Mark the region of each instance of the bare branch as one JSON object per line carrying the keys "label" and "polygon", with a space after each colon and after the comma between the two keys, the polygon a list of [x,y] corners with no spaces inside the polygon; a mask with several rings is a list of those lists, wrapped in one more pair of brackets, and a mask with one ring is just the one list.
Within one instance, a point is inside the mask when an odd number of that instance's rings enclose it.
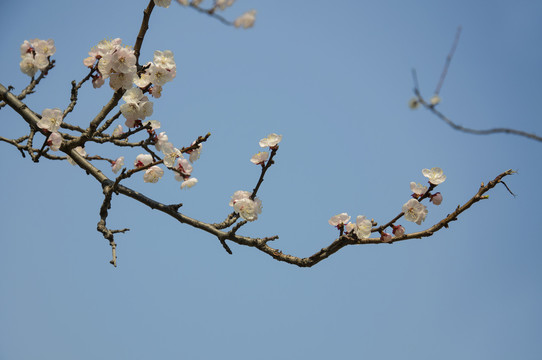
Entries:
{"label": "bare branch", "polygon": [[454,54],[456,49],[459,42],[460,37],[462,29],[460,25],[457,29],[456,35],[450,51],[447,57],[446,58],[445,64],[443,69],[438,83],[435,90],[434,94],[437,95],[439,94],[442,86],[444,82],[449,67]]}
{"label": "bare branch", "polygon": [[426,101],[421,94],[418,82],[416,71],[413,68],[412,73],[414,85],[414,93],[417,98],[410,100],[413,101],[411,107],[415,108],[419,105],[421,105],[456,130],[467,133],[478,135],[485,135],[501,133],[519,135],[531,139],[542,142],[542,137],[535,134],[519,130],[508,128],[495,128],[482,130],[478,130],[462,126],[457,124],[451,120],[435,108],[440,100],[438,96],[442,87],[452,59],[458,44],[461,32],[461,27],[458,27],[455,38],[450,51],[446,59],[445,64],[435,91],[434,96],[437,102]]}
{"label": "bare branch", "polygon": [[[20,94],[16,96],[18,100],[22,100],[28,95],[34,93],[34,89],[40,82],[48,73],[48,71],[55,67],[55,60],[50,60],[49,63],[45,69],[41,71],[39,76],[36,78],[32,78],[30,82]],[[3,101],[1,101],[0,104],[0,109],[4,107],[7,104]]]}

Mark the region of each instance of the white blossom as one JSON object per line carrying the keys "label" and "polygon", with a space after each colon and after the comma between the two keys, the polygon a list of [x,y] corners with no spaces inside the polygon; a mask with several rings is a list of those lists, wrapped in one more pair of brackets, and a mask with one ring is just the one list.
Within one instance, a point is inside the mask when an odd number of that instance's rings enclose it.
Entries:
{"label": "white blossom", "polygon": [[176,65],[173,52],[169,50],[162,51],[156,50],[154,53],[153,63],[157,66],[161,67],[165,69],[172,69],[176,67]]}
{"label": "white blossom", "polygon": [[136,59],[134,51],[135,50],[124,47],[120,47],[112,54],[111,63],[111,67],[115,72],[119,73],[123,73],[127,74],[136,73],[137,70],[136,65]]}
{"label": "white blossom", "polygon": [[116,174],[124,165],[124,156],[122,156],[113,161],[111,165],[112,167],[112,171]]}
{"label": "white blossom", "polygon": [[430,98],[430,104],[434,106],[440,103],[441,99],[438,94],[437,96],[436,94],[434,95]]}
{"label": "white blossom", "polygon": [[416,199],[411,199],[403,205],[402,210],[407,221],[415,222],[416,224],[421,225],[421,222],[424,221],[428,212],[427,208]]}
{"label": "white blossom", "polygon": [[270,134],[265,138],[261,139],[259,142],[260,147],[265,148],[263,147],[268,147],[272,148],[276,147],[281,140],[282,139],[282,135],[278,135],[274,133],[271,134]]}
{"label": "white blossom", "polygon": [[434,185],[438,185],[442,183],[446,180],[446,176],[443,173],[442,169],[438,167],[434,167],[429,170],[430,169],[423,169],[422,172],[423,175],[428,178],[430,183]]}
{"label": "white blossom", "polygon": [[164,159],[163,160],[165,165],[169,168],[173,167],[176,159],[182,156],[181,151],[176,148],[175,148],[173,144],[169,142],[167,142],[161,145],[161,151],[162,151],[164,155]]}
{"label": "white blossom", "polygon": [[161,151],[162,151],[163,146],[168,143],[168,137],[166,134],[166,132],[162,132],[156,136],[155,146],[156,150]]}
{"label": "white blossom", "polygon": [[245,29],[249,28],[253,26],[255,21],[256,10],[251,10],[246,12],[237,18],[234,22],[234,26],[238,28],[241,27],[245,28]]}
{"label": "white blossom", "polygon": [[153,85],[153,86],[149,88],[149,92],[152,96],[152,97],[156,98],[160,98],[162,94],[162,86],[158,85]]}
{"label": "white blossom", "polygon": [[225,8],[232,6],[235,1],[236,0],[215,0],[215,6],[221,9],[221,10],[225,10]]}
{"label": "white blossom", "polygon": [[62,136],[57,132],[52,132],[49,136],[47,141],[47,145],[49,146],[52,151],[57,151],[59,150],[63,140]]}
{"label": "white blossom", "polygon": [[145,126],[149,125],[151,130],[155,130],[160,128],[161,127],[161,123],[159,121],[155,120],[150,120],[145,122],[141,125]]}
{"label": "white blossom", "polygon": [[132,125],[131,127],[135,126],[133,120],[139,119],[143,119],[148,116],[152,115],[153,111],[153,103],[149,101],[147,97],[143,95],[143,93],[139,87],[133,87],[127,90],[123,96],[123,100],[127,103],[120,105],[120,110],[123,115],[127,120],[127,126]]}
{"label": "white blossom", "polygon": [[244,219],[248,221],[253,221],[257,220],[259,214],[261,214],[262,208],[261,201],[256,197],[253,201],[249,198],[245,198],[235,201],[234,206],[234,211],[240,215]]}
{"label": "white blossom", "polygon": [[154,85],[162,86],[166,83],[173,80],[176,75],[176,68],[168,69],[152,64],[148,70],[150,74],[149,79]]}
{"label": "white blossom", "polygon": [[237,190],[231,198],[231,201],[229,202],[229,206],[234,206],[235,202],[242,199],[249,198],[251,194],[251,193],[247,191],[243,191],[239,190],[238,192]]}
{"label": "white blossom", "polygon": [[170,6],[171,0],[154,0],[155,5],[161,7],[168,8]]}
{"label": "white blossom", "polygon": [[[193,163],[200,158],[202,146],[201,143],[195,148],[195,149],[188,151],[189,155],[189,160],[192,164]],[[191,146],[195,144],[195,141],[193,141],[191,145]]]}
{"label": "white blossom", "polygon": [[369,237],[371,233],[372,225],[372,224],[371,220],[366,219],[366,217],[362,215],[358,215],[356,219],[356,223],[355,226],[354,231],[356,235],[359,239],[364,239]]}
{"label": "white blossom", "polygon": [[192,177],[187,180],[183,181],[183,182],[181,185],[181,189],[188,188],[190,188],[197,184],[198,181],[197,178]]}
{"label": "white blossom", "polygon": [[38,69],[37,63],[36,63],[32,54],[28,54],[24,57],[23,57],[20,63],[20,70],[25,74],[31,77],[33,77],[36,73]]}
{"label": "white blossom", "polygon": [[136,73],[114,73],[110,74],[110,87],[114,90],[119,90],[120,88],[127,89],[131,88],[134,79],[138,76],[134,74]]}
{"label": "white blossom", "polygon": [[120,124],[115,127],[115,128],[112,133],[113,134],[111,135],[116,137],[121,135],[122,133],[123,135],[123,131],[122,124],[121,126]]}
{"label": "white blossom", "polygon": [[98,75],[93,76],[92,84],[94,88],[99,88],[105,83],[105,79],[104,78],[101,74],[96,74]]}
{"label": "white blossom", "polygon": [[410,184],[410,188],[413,193],[421,196],[425,194],[428,188],[418,183],[412,182]]}
{"label": "white blossom", "polygon": [[189,161],[182,157],[178,158],[177,157],[175,168],[180,172],[174,176],[177,181],[182,181],[188,179],[190,176],[193,170],[193,168]]}
{"label": "white blossom", "polygon": [[62,110],[58,108],[52,109],[44,109],[42,113],[42,117],[36,125],[40,128],[46,130],[50,132],[55,132],[59,129],[62,122],[63,114]]}
{"label": "white blossom", "polygon": [[253,157],[249,160],[253,163],[257,165],[263,164],[268,158],[269,157],[269,153],[267,152],[259,152],[253,156],[251,156]]}
{"label": "white blossom", "polygon": [[343,226],[349,221],[351,217],[346,213],[342,213],[331,217],[328,221],[328,223],[332,226],[336,227]]}
{"label": "white blossom", "polygon": [[45,55],[43,56],[47,57],[51,56],[56,52],[56,48],[53,39],[43,40],[34,39],[38,41],[32,46],[37,54]]}
{"label": "white blossom", "polygon": [[150,168],[146,170],[144,176],[143,175],[144,182],[151,183],[156,183],[163,176],[164,172],[161,168],[155,165],[150,167]]}

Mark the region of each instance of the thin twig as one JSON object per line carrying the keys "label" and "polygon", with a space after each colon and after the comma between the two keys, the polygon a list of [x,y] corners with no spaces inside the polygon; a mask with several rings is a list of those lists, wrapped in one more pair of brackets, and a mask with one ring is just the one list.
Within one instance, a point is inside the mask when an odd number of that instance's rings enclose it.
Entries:
{"label": "thin twig", "polygon": [[437,95],[440,93],[441,88],[443,84],[452,59],[456,49],[459,42],[460,37],[462,29],[460,25],[457,29],[456,35],[450,51],[447,57],[446,58],[445,64],[443,69],[438,83],[435,90],[434,94]]}

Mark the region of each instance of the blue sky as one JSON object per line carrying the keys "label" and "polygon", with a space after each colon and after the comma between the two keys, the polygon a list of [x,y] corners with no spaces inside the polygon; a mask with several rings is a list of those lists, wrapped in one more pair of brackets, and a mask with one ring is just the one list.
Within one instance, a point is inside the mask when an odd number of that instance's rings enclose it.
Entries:
{"label": "blue sky", "polygon": [[[77,168],[66,163],[42,161],[36,165],[5,143],[0,143],[0,155],[3,162],[0,257],[0,358],[5,359],[259,359],[294,358],[539,359],[542,353],[541,279],[539,214],[542,143],[509,135],[475,136],[456,132],[425,110],[411,111],[406,104],[412,96],[411,68],[417,69],[422,94],[430,98],[459,24],[464,31],[443,88],[439,109],[458,123],[473,128],[510,127],[542,134],[540,111],[542,3],[531,1],[452,1],[290,1],[240,0],[223,14],[231,20],[252,7],[258,11],[255,28],[246,31],[228,27],[211,18],[173,3],[169,9],[155,8],[142,50],[142,62],[151,61],[154,50],[173,50],[177,64],[177,79],[165,86],[162,98],[155,100],[153,116],[177,146],[188,146],[197,136],[212,132],[194,169],[199,185],[185,192],[168,174],[157,184],[145,184],[139,176],[126,184],[164,203],[182,202],[185,214],[210,222],[220,221],[231,211],[227,201],[236,190],[252,190],[260,172],[248,159],[259,150],[258,140],[272,131],[284,135],[277,157],[259,193],[264,209],[259,220],[244,226],[241,233],[252,236],[280,235],[274,246],[296,256],[307,256],[329,244],[338,234],[326,221],[335,213],[363,214],[383,224],[397,214],[410,195],[409,181],[424,182],[421,169],[440,166],[449,178],[439,187],[445,199],[441,207],[431,205],[423,226],[402,222],[410,233],[436,223],[477,191],[479,184],[510,168],[519,173],[505,180],[517,198],[499,186],[445,230],[432,237],[393,244],[348,247],[309,270],[277,262],[261,252],[232,244],[233,255],[227,255],[215,238],[185,226],[123,197],[114,197],[107,225],[132,230],[117,237],[119,267],[109,266],[110,248],[96,228],[102,198],[100,185]],[[71,80],[79,80],[88,73],[81,62],[101,39],[119,37],[133,46],[146,1],[46,1],[6,2],[0,15],[3,27],[0,83],[22,89],[29,79],[19,71],[19,46],[26,38],[55,39],[57,65],[26,102],[32,110],[68,106]],[[70,121],[83,127],[112,95],[107,85],[97,90],[85,86]],[[19,137],[28,129],[10,108],[0,109],[1,137]],[[129,165],[138,153],[88,145],[87,152],[112,157],[124,155]]]}

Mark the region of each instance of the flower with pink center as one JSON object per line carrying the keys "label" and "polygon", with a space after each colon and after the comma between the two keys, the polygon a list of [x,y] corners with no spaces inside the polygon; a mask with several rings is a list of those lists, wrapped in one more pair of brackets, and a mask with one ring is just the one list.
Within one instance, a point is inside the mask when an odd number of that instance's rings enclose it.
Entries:
{"label": "flower with pink center", "polygon": [[[201,142],[196,148],[187,152],[189,155],[189,160],[192,164],[193,163],[200,158],[202,146]],[[195,141],[193,141],[191,145],[191,146],[195,144]]]}
{"label": "flower with pink center", "polygon": [[253,221],[257,220],[258,216],[262,211],[262,206],[261,201],[256,197],[253,201],[249,198],[245,198],[238,200],[234,203],[233,207],[235,212],[239,214],[242,218],[248,221]]}
{"label": "flower with pink center", "polygon": [[332,226],[339,228],[343,227],[351,218],[347,213],[342,213],[331,217],[328,221],[328,223]]}
{"label": "flower with pink center", "polygon": [[57,151],[59,150],[63,140],[62,136],[57,132],[52,132],[49,136],[47,141],[47,145],[49,146],[52,151]]}
{"label": "flower with pink center", "polygon": [[151,164],[153,161],[153,159],[151,155],[149,154],[139,154],[136,158],[135,162],[134,163],[134,167],[138,168],[141,167]]}
{"label": "flower with pink center", "polygon": [[232,197],[229,203],[229,206],[234,206],[235,202],[242,199],[249,198],[251,194],[251,193],[247,191],[243,191],[239,190],[240,191],[236,191]]}
{"label": "flower with pink center", "polygon": [[193,167],[192,166],[188,160],[182,157],[178,157],[176,161],[175,169],[177,169],[179,173],[176,174],[175,177],[176,180],[179,181],[187,180],[190,176],[192,171],[193,171]]}
{"label": "flower with pink center", "polygon": [[93,88],[99,88],[105,83],[105,79],[104,78],[101,74],[97,74],[92,76],[92,82]]}

